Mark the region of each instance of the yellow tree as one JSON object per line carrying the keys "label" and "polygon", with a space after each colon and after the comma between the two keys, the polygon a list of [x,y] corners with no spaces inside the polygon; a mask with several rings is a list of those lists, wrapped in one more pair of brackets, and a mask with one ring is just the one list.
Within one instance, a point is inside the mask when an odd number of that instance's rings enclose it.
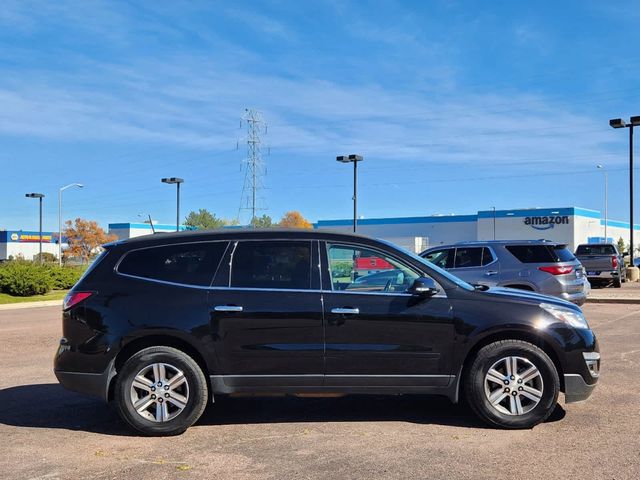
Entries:
{"label": "yellow tree", "polygon": [[68,246],[63,255],[65,258],[78,257],[88,262],[92,255],[95,255],[102,244],[117,240],[117,236],[112,234],[108,235],[95,221],[85,220],[77,217],[74,222],[66,221],[63,233],[67,240]]}
{"label": "yellow tree", "polygon": [[308,229],[312,228],[312,224],[302,216],[300,212],[296,211],[290,211],[285,213],[279,223],[279,227],[294,228],[304,228]]}

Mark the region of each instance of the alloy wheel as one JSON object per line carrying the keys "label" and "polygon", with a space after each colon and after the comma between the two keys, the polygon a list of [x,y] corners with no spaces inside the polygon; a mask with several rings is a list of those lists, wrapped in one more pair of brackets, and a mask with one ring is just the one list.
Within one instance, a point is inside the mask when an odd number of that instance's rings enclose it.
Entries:
{"label": "alloy wheel", "polygon": [[183,371],[172,365],[165,363],[155,363],[145,367],[135,376],[130,389],[130,397],[133,408],[141,417],[154,422],[166,422],[178,416],[185,408],[189,399],[189,386]]}
{"label": "alloy wheel", "polygon": [[484,382],[485,394],[491,406],[500,413],[508,415],[523,415],[534,409],[542,399],[544,388],[543,380],[540,372],[534,364],[525,358],[516,356],[509,356],[496,361],[486,373]]}

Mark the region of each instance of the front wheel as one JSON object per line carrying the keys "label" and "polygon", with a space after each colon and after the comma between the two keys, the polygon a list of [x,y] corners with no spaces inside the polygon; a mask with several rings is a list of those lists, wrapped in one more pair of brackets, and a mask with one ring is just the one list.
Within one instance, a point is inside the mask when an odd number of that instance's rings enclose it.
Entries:
{"label": "front wheel", "polygon": [[503,340],[485,346],[477,354],[466,374],[464,386],[467,400],[471,407],[478,416],[489,424],[510,429],[531,428],[547,419],[556,407],[560,386],[558,373],[553,363],[544,351],[532,344],[519,340]]}
{"label": "front wheel", "polygon": [[207,383],[204,374],[196,362],[182,351],[169,347],[157,346],[143,349],[135,354],[126,361],[118,375],[115,388],[115,398],[119,414],[124,421],[140,433],[152,436],[168,436],[182,433],[200,417],[206,406],[208,395]]}

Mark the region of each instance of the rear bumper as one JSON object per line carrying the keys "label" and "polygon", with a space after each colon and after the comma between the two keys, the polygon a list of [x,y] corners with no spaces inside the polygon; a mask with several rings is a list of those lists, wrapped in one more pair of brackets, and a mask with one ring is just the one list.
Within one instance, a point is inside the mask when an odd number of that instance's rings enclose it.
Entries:
{"label": "rear bumper", "polygon": [[63,371],[54,369],[54,373],[62,386],[67,389],[73,391],[102,398],[104,401],[108,401],[109,395],[109,386],[112,379],[115,375],[115,371],[112,367],[112,362],[107,369],[102,373],[90,373]]}
{"label": "rear bumper", "polygon": [[560,294],[560,298],[561,298],[575,304],[580,305],[584,304],[587,298],[588,290],[584,291],[573,293],[564,293]]}
{"label": "rear bumper", "polygon": [[573,403],[583,401],[589,398],[593,392],[597,384],[598,383],[587,384],[580,374],[564,374],[565,394],[565,403]]}
{"label": "rear bumper", "polygon": [[616,271],[602,271],[600,272],[596,275],[591,275],[587,274],[587,278],[590,280],[599,280],[597,279],[606,280],[615,279],[620,277],[619,273],[616,269]]}

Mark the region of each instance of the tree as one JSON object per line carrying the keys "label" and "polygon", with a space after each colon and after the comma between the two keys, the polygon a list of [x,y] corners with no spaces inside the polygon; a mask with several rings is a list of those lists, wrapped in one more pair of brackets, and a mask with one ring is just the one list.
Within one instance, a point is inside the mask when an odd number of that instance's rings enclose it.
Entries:
{"label": "tree", "polygon": [[623,238],[621,237],[618,238],[617,245],[618,250],[621,254],[626,251],[627,251],[627,248],[625,246],[625,242]]}
{"label": "tree", "polygon": [[214,229],[221,228],[227,225],[233,225],[238,222],[221,218],[220,218],[210,212],[206,209],[199,209],[199,212],[192,211],[188,214],[184,222],[184,226],[192,227],[198,229]]}
{"label": "tree", "polygon": [[256,217],[251,221],[251,225],[256,228],[267,228],[273,226],[272,218],[269,216],[265,214],[264,214],[260,217]]}
{"label": "tree", "polygon": [[290,211],[285,213],[279,223],[279,226],[287,228],[304,228],[308,229],[312,228],[312,224],[307,220],[297,211]]}
{"label": "tree", "polygon": [[63,258],[78,257],[88,262],[90,258],[98,252],[101,245],[108,242],[117,240],[117,236],[113,234],[107,234],[95,221],[85,220],[77,217],[73,223],[70,220],[65,222],[65,228],[62,234],[66,237],[69,246],[63,253]]}

